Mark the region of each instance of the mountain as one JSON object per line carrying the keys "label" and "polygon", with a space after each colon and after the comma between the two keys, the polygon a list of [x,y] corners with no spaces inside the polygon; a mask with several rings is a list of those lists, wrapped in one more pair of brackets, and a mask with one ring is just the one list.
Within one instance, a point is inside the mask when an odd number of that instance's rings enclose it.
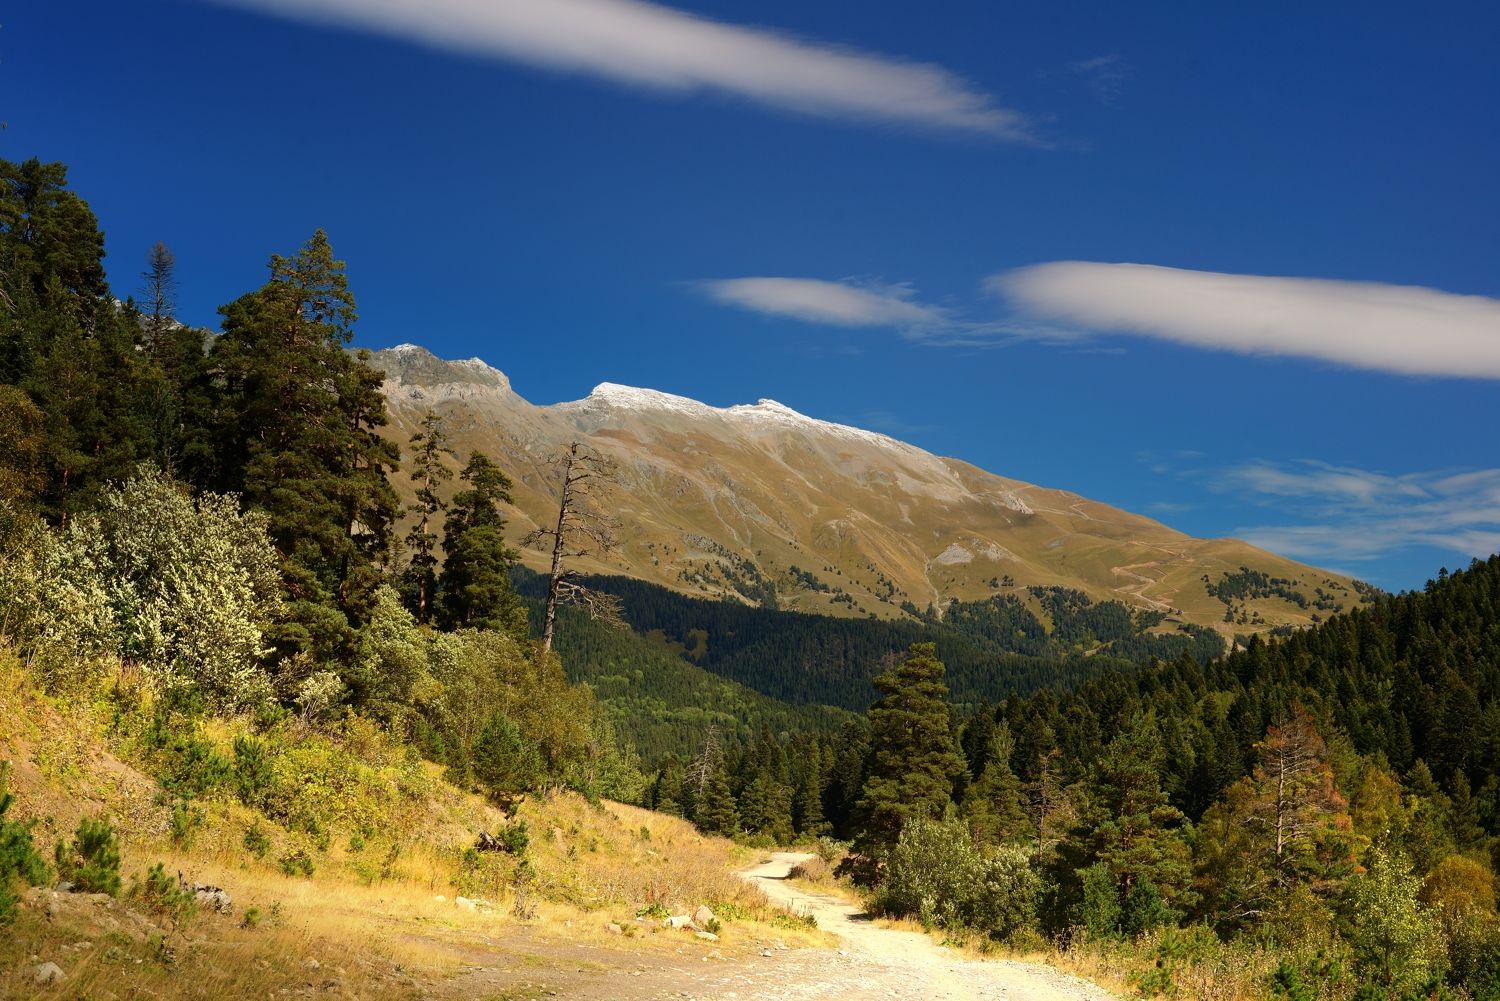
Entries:
{"label": "mountain", "polygon": [[[1309,567],[1232,539],[1196,539],[1150,519],[1066,492],[992,474],[957,459],[940,457],[885,435],[808,417],[772,400],[721,408],[651,390],[602,383],[584,400],[537,407],[516,394],[505,375],[478,359],[447,362],[412,344],[376,352],[372,363],[385,371],[392,437],[403,444],[429,408],[444,416],[456,452],[487,451],[515,480],[512,532],[515,539],[555,515],[559,472],[552,459],[569,440],[583,440],[617,461],[619,477],[608,503],[621,528],[621,548],[610,560],[583,564],[590,573],[632,576],[689,594],[731,598],[772,607],[844,616],[915,617],[932,605],[940,614],[950,603],[1013,594],[1046,620],[1040,588],[1063,587],[1164,615],[1163,630],[1178,622],[1212,626],[1226,633],[1308,624],[1361,601],[1368,589],[1346,577]],[[542,569],[543,555],[525,553],[526,565]]]}

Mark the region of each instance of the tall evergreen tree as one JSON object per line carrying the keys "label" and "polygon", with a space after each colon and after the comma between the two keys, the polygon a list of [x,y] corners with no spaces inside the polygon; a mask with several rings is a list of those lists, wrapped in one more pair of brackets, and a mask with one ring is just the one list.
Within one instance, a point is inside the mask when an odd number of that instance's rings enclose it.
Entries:
{"label": "tall evergreen tree", "polygon": [[[1093,800],[1082,821],[1080,844],[1082,856],[1079,875],[1088,889],[1089,877],[1107,871],[1118,898],[1121,918],[1134,926],[1124,929],[1133,932],[1172,916],[1179,916],[1195,901],[1189,851],[1182,827],[1187,818],[1171,804],[1161,786],[1162,751],[1158,726],[1151,713],[1135,714],[1124,729],[1105,749],[1095,766],[1092,782]],[[1130,923],[1129,916],[1158,901],[1164,905]],[[1083,870],[1092,864],[1101,867],[1088,874]]]}
{"label": "tall evergreen tree", "polygon": [[954,777],[966,764],[954,747],[943,665],[931,643],[916,643],[898,666],[875,679],[874,685],[884,696],[869,710],[871,759],[869,771],[856,812],[856,848],[868,857],[881,858],[896,841],[904,824],[913,818],[941,820],[951,800]]}
{"label": "tall evergreen tree", "polygon": [[527,640],[526,609],[512,589],[509,573],[517,555],[504,541],[505,520],[499,504],[511,502],[509,479],[483,452],[474,452],[459,477],[467,486],[452,498],[445,522],[445,560],[439,584],[441,621],[448,628],[470,627],[503,630],[522,642]]}
{"label": "tall evergreen tree", "polygon": [[972,836],[979,843],[997,844],[1029,840],[1033,833],[1031,822],[1025,810],[1026,792],[1012,768],[1011,761],[1014,745],[1007,722],[1002,721],[989,729],[989,745],[984,757],[986,762],[978,778],[966,790],[962,805]]}
{"label": "tall evergreen tree", "polygon": [[342,261],[335,260],[326,234],[320,229],[294,257],[272,256],[268,283],[221,308],[224,329],[201,368],[191,400],[192,434],[184,449],[184,464],[197,485],[241,493],[246,505],[267,512],[270,533],[283,559],[288,615],[271,639],[283,653],[305,650],[319,658],[345,657],[380,582],[398,506],[387,476],[397,463],[397,450],[377,432],[387,422],[380,373],[370,368],[367,353],[351,355],[345,348],[358,315]]}
{"label": "tall evergreen tree", "polygon": [[405,538],[408,560],[404,581],[408,605],[419,623],[426,624],[431,617],[431,607],[437,588],[438,542],[437,521],[447,507],[438,490],[453,475],[442,460],[445,455],[453,455],[440,417],[430,409],[423,417],[419,430],[410,437],[411,463],[409,475],[416,492],[415,510],[418,519]]}
{"label": "tall evergreen tree", "polygon": [[704,783],[695,797],[693,819],[701,831],[712,834],[731,835],[739,831],[739,819],[736,804],[731,791],[727,767],[722,755],[716,754],[708,760]]}
{"label": "tall evergreen tree", "polygon": [[61,522],[91,504],[106,481],[127,478],[136,462],[153,454],[152,431],[141,404],[153,376],[148,360],[137,353],[138,313],[112,299],[103,268],[104,237],[88,204],[68,188],[65,166],[32,159],[20,164],[0,160],[0,382],[22,387],[43,414],[42,436],[46,475],[43,510]]}

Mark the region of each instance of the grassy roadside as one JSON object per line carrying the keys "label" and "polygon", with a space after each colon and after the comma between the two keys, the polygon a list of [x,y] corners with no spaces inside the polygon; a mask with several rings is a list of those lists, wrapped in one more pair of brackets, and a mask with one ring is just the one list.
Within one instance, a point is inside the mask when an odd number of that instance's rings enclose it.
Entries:
{"label": "grassy roadside", "polygon": [[[356,723],[257,735],[269,748],[264,807],[250,805],[218,784],[187,795],[182,760],[237,762],[236,748],[254,729],[248,720],[211,720],[195,728],[189,749],[169,753],[143,739],[140,713],[122,712],[118,698],[64,703],[38,692],[21,666],[0,656],[0,761],[11,762],[9,786],[17,799],[8,819],[26,821],[43,856],[84,817],[106,817],[118,833],[124,888],[118,898],[35,889],[25,893],[14,921],[0,933],[0,997],[180,998],[275,997],[326,991],[365,997],[430,997],[485,955],[503,954],[513,966],[542,969],[561,964],[564,947],[593,949],[595,965],[628,964],[642,954],[692,949],[729,958],[778,939],[799,941],[799,925],[733,874],[750,856],[731,841],[703,836],[681,819],[567,793],[529,797],[510,818],[484,800],[447,784],[439,770]],[[131,886],[156,862],[188,881],[223,887],[234,899],[233,913],[217,915],[202,907],[180,921],[153,910]],[[716,913],[717,942],[661,927],[660,914],[688,913],[705,904]],[[516,852],[475,852],[477,831],[526,831]],[[43,963],[56,963],[65,979],[39,987],[32,974]]]}

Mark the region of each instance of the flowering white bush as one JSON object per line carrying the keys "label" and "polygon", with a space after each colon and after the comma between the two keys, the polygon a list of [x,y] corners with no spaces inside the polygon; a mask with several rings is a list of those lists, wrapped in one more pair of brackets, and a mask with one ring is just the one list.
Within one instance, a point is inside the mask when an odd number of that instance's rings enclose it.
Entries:
{"label": "flowering white bush", "polygon": [[5,528],[0,545],[0,637],[23,651],[31,660],[46,663],[85,662],[115,650],[116,628],[109,595],[107,561],[95,523],[77,520],[65,530],[51,531],[39,520],[6,507]]}
{"label": "flowering white bush", "polygon": [[240,513],[236,498],[209,493],[194,499],[188,489],[147,465],[128,483],[106,491],[97,514],[74,519],[66,529],[50,530],[39,521],[11,516],[0,552],[0,574],[7,583],[0,596],[0,635],[46,666],[115,654],[146,669],[161,685],[193,685],[217,708],[234,710],[264,698],[271,691],[261,664],[263,630],[278,612],[281,591],[277,554],[266,533],[263,516]]}
{"label": "flowering white bush", "polygon": [[110,587],[122,654],[150,668],[169,684],[193,684],[220,707],[233,709],[263,698],[269,689],[259,664],[264,654],[262,631],[279,609],[280,582],[278,556],[267,535],[264,518],[256,513],[240,513],[236,498],[207,492],[194,499],[187,489],[152,467],[143,467],[136,478],[104,495],[99,519],[106,543]]}

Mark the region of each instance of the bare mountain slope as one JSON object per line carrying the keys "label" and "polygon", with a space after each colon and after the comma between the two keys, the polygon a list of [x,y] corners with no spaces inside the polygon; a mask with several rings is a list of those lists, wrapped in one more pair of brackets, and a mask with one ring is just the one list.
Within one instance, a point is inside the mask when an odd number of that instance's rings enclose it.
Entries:
{"label": "bare mountain slope", "polygon": [[[476,449],[489,452],[516,481],[513,535],[517,538],[556,511],[557,470],[546,461],[571,439],[583,439],[618,460],[622,479],[611,500],[624,543],[615,561],[588,570],[634,576],[692,594],[736,596],[785,608],[834,614],[898,616],[908,609],[1011,592],[1029,601],[1028,585],[1060,585],[1230,631],[1259,625],[1302,624],[1359,600],[1351,581],[1233,540],[1198,540],[1153,521],[1070,493],[998,476],[879,434],[806,417],[774,401],[720,408],[654,391],[603,383],[585,400],[538,407],[517,396],[503,374],[478,360],[442,361],[420,347],[405,345],[375,354],[374,364],[386,370],[393,436],[403,443],[429,407],[443,416],[460,456]],[[1275,579],[1232,601],[1235,623],[1225,622],[1226,605],[1208,589],[1244,567]],[[541,554],[529,554],[527,564],[541,568]]]}

